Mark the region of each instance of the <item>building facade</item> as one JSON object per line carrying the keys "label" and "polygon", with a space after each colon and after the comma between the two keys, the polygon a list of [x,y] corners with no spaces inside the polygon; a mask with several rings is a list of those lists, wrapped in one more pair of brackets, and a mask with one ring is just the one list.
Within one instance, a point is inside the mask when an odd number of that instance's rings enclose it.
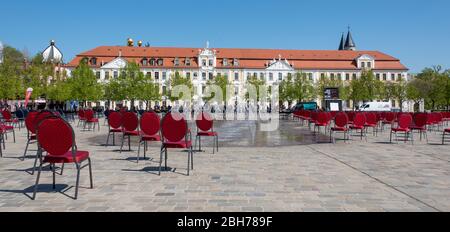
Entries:
{"label": "building facade", "polygon": [[[120,74],[120,70],[125,67],[128,62],[138,63],[143,74],[151,76],[159,85],[161,93],[166,93],[169,79],[177,72],[186,77],[191,79],[194,86],[194,99],[202,97],[208,80],[212,80],[217,75],[227,76],[230,84],[234,85],[235,93],[240,96],[246,93],[245,86],[249,77],[255,76],[270,85],[278,83],[284,79],[299,72],[305,73],[310,80],[316,83],[323,77],[334,78],[349,82],[359,77],[364,70],[372,70],[377,78],[382,81],[396,81],[408,78],[408,69],[396,58],[378,51],[358,51],[349,32],[346,41],[342,38],[339,50],[297,50],[210,48],[208,43],[204,48],[148,47],[143,47],[141,41],[138,46],[133,46],[133,41],[128,41],[127,46],[101,46],[79,54],[71,61],[64,66],[68,74],[79,64],[82,59],[86,59],[100,82],[107,82],[112,78],[117,78]],[[400,107],[397,102],[393,101],[393,107]],[[347,107],[351,107],[353,103],[347,102]]]}

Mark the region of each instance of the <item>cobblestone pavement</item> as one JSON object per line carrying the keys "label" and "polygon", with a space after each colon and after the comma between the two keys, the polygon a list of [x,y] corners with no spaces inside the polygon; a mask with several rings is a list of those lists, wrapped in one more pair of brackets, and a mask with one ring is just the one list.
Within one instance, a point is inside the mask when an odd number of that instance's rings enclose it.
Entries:
{"label": "cobblestone pavement", "polygon": [[[430,144],[418,141],[413,145],[408,143],[388,144],[389,136],[386,131],[377,137],[370,135],[367,143],[356,138],[350,143],[339,142],[331,145],[324,136],[318,137],[318,143],[298,146],[264,146],[263,142],[261,147],[245,146],[224,146],[213,156],[211,147],[206,147],[207,151],[195,154],[194,169],[190,176],[186,176],[187,152],[170,150],[168,164],[173,170],[157,175],[159,149],[157,144],[149,147],[149,159],[136,164],[137,146],[133,143],[131,152],[118,153],[117,146],[104,147],[107,128],[103,125],[100,132],[86,132],[76,128],[78,149],[90,151],[93,161],[94,189],[87,189],[89,181],[87,169],[82,170],[79,200],[70,199],[74,192],[75,174],[73,166],[66,165],[63,176],[57,176],[57,190],[53,192],[51,173],[48,169],[42,173],[37,199],[33,202],[30,198],[36,177],[27,173],[33,165],[33,155],[37,149],[35,144],[30,146],[29,158],[24,161],[17,159],[24,153],[26,130],[16,131],[17,142],[13,143],[10,134],[0,162],[0,211],[450,211],[450,145],[439,145],[441,133],[429,133]],[[309,134],[307,128],[301,128],[297,122],[282,122],[299,134]]]}

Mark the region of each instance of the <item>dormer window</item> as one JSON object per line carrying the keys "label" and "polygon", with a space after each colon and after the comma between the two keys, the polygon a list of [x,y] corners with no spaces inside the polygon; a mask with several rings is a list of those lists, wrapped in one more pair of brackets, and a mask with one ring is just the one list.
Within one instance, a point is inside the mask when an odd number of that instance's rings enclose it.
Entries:
{"label": "dormer window", "polygon": [[179,66],[179,59],[177,56],[174,60],[174,66]]}
{"label": "dormer window", "polygon": [[163,66],[163,59],[158,59],[157,62],[158,67],[159,66]]}
{"label": "dormer window", "polygon": [[186,66],[190,66],[191,65],[191,61],[190,58],[187,57],[185,60],[185,64]]}
{"label": "dormer window", "polygon": [[228,60],[229,59],[225,58],[223,60],[223,66],[228,66]]}
{"label": "dormer window", "polygon": [[153,58],[151,60],[150,58],[149,64],[150,62],[150,66],[155,66],[155,59]]}
{"label": "dormer window", "polygon": [[148,61],[147,58],[143,58],[142,60],[142,64],[143,66],[147,66],[148,65]]}
{"label": "dormer window", "polygon": [[239,63],[238,59],[235,58],[233,61],[234,66],[239,66]]}
{"label": "dormer window", "polygon": [[95,58],[91,58],[90,62],[92,66],[93,65],[97,65],[97,58],[93,57]]}

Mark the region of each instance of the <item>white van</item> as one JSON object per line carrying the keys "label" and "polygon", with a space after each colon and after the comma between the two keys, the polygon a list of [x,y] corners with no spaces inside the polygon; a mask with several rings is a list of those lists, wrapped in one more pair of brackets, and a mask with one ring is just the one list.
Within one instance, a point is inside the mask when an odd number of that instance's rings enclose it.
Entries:
{"label": "white van", "polygon": [[365,103],[359,107],[359,111],[390,111],[392,110],[392,106],[390,102],[367,102]]}

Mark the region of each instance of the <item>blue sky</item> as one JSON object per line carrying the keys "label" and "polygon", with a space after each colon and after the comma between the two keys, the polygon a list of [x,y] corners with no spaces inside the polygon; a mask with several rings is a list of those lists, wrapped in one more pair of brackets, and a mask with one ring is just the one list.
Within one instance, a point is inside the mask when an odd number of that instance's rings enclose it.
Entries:
{"label": "blue sky", "polygon": [[58,47],[63,51],[65,63],[70,61],[76,54],[101,45],[124,45],[127,37],[150,43],[153,46],[203,47],[208,39],[212,47],[305,49],[337,49],[341,33],[347,30],[347,25],[351,26],[354,38],[359,50],[379,50],[401,59],[414,73],[426,67],[438,64],[450,69],[450,1],[444,0],[412,1],[396,0],[358,1],[342,0],[338,1],[264,0],[253,1],[245,0],[169,0],[147,1],[84,0],[70,1],[42,0],[23,0],[21,1],[3,1],[0,5],[0,41],[21,50],[27,49],[31,56],[44,49],[48,44],[50,39],[55,39]]}

